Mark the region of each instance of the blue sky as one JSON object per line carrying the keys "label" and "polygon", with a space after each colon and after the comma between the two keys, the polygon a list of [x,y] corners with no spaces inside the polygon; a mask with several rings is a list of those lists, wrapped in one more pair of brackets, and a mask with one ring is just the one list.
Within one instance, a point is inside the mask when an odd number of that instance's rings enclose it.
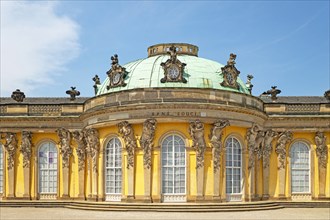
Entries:
{"label": "blue sky", "polygon": [[178,42],[189,43],[199,46],[199,56],[225,64],[231,52],[237,54],[236,66],[241,72],[240,77],[244,82],[248,73],[253,75],[253,95],[257,96],[276,84],[284,96],[321,96],[330,88],[329,57],[329,1],[311,1],[56,1],[47,2],[43,1],[1,1],[1,96],[8,96],[18,87],[29,97],[43,96],[41,97],[66,96],[65,91],[75,85],[83,96],[94,96],[92,77],[97,73],[103,81],[106,77],[106,72],[110,67],[110,57],[116,52],[119,56],[120,65],[147,56],[147,47],[157,43]]}

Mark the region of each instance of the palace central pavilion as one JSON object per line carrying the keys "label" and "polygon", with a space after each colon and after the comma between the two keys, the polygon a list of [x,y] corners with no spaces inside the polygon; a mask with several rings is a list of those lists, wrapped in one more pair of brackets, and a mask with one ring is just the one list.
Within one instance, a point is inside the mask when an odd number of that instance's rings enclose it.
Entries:
{"label": "palace central pavilion", "polygon": [[280,91],[276,86],[259,96],[252,96],[252,76],[248,75],[247,83],[241,80],[235,53],[230,55],[226,65],[210,60],[198,57],[198,47],[188,43],[156,44],[148,48],[148,57],[121,65],[116,54],[111,57],[111,68],[102,76],[107,78],[102,83],[97,75],[93,78],[95,97],[80,98],[75,86],[66,92],[71,96],[58,98],[26,97],[20,89],[15,90],[11,97],[1,97],[0,101],[0,200],[20,199],[31,200],[75,200],[167,203],[172,202],[221,202],[271,200],[293,200],[305,201],[330,199],[330,173],[328,152],[330,147],[330,91],[326,91],[324,95],[311,97],[301,96],[279,96]]}

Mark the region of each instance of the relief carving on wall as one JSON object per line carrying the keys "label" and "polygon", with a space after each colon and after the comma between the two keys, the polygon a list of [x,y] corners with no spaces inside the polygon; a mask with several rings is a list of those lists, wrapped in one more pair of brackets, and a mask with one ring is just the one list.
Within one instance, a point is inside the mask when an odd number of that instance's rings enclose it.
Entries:
{"label": "relief carving on wall", "polygon": [[231,125],[230,124],[228,120],[219,120],[215,121],[211,129],[211,132],[209,136],[210,141],[212,149],[213,160],[213,164],[214,172],[217,172],[220,168],[220,160],[222,149],[222,141],[221,141],[223,133],[223,129],[227,126]]}
{"label": "relief carving on wall", "polygon": [[79,171],[84,170],[85,166],[86,152],[86,143],[84,131],[79,131],[77,130],[73,132],[72,133],[73,138],[78,145],[78,146],[76,149],[76,151],[78,159],[78,169]]}
{"label": "relief carving on wall", "polygon": [[84,131],[85,140],[87,145],[86,150],[87,155],[92,158],[93,164],[93,172],[95,172],[95,174],[98,170],[97,168],[97,164],[98,154],[100,149],[99,132],[94,128],[89,128]]}
{"label": "relief carving on wall", "polygon": [[278,155],[279,161],[278,169],[283,169],[285,168],[286,154],[286,144],[290,142],[292,139],[292,132],[288,131],[287,131],[280,133],[277,142],[276,146],[275,151]]}
{"label": "relief carving on wall", "polygon": [[15,156],[18,145],[17,147],[17,138],[15,133],[7,132],[5,135],[5,141],[4,147],[6,150],[8,154],[7,157],[7,162],[8,170],[11,170],[14,166],[15,160]]}
{"label": "relief carving on wall", "polygon": [[122,121],[117,125],[118,127],[119,132],[122,136],[124,140],[125,144],[125,147],[128,155],[127,158],[127,169],[133,168],[134,166],[134,161],[135,149],[137,146],[133,128],[132,127],[127,121]]}
{"label": "relief carving on wall", "polygon": [[143,156],[144,162],[144,166],[146,169],[150,169],[151,167],[151,152],[153,145],[153,143],[152,143],[154,139],[157,121],[154,119],[147,119],[143,124],[143,130],[142,135],[140,140],[140,144],[143,149],[144,154]]}
{"label": "relief carving on wall", "polygon": [[263,139],[263,131],[261,130],[257,124],[253,124],[251,128],[247,129],[246,137],[247,141],[249,158],[248,167],[249,170],[254,167],[255,163],[255,157],[258,152],[260,148],[260,144],[262,143]]}
{"label": "relief carving on wall", "polygon": [[262,152],[263,164],[263,168],[265,169],[269,167],[270,160],[270,156],[272,151],[272,142],[277,135],[277,132],[274,131],[270,129],[269,129],[265,131],[264,140],[262,144],[263,145],[262,147],[263,151]]}
{"label": "relief carving on wall", "polygon": [[195,148],[196,152],[196,169],[204,167],[204,155],[206,147],[206,145],[204,137],[204,125],[201,121],[197,119],[196,121],[190,122],[189,131],[190,136],[192,137],[193,143],[192,147]]}
{"label": "relief carving on wall", "polygon": [[22,142],[20,151],[23,155],[23,166],[24,168],[28,168],[30,167],[30,163],[32,151],[32,132],[26,131],[22,131]]}
{"label": "relief carving on wall", "polygon": [[70,157],[72,156],[71,140],[71,135],[70,131],[64,128],[60,128],[56,130],[56,132],[60,140],[59,145],[60,143],[60,152],[62,156],[62,167],[65,168],[69,168]]}
{"label": "relief carving on wall", "polygon": [[265,132],[264,130],[260,130],[259,132],[258,130],[257,136],[255,142],[255,147],[257,159],[260,160],[262,158],[263,154],[263,150],[262,148],[265,136]]}
{"label": "relief carving on wall", "polygon": [[318,158],[318,162],[320,167],[325,168],[326,168],[327,164],[328,156],[328,151],[326,143],[326,137],[323,132],[318,132],[320,131],[316,132],[315,138],[316,150],[316,154]]}

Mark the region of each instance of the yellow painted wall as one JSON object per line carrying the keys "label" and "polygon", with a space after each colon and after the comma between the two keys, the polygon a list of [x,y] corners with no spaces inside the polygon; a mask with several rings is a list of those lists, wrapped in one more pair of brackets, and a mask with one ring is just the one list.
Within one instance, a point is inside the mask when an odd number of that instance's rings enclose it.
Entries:
{"label": "yellow painted wall", "polygon": [[[154,147],[152,154],[151,191],[153,198],[160,198],[161,194],[161,151],[160,147],[162,139],[168,134],[176,133],[182,136],[186,142],[188,148],[186,153],[187,163],[187,196],[196,196],[197,189],[196,170],[196,155],[194,149],[191,148],[192,141],[188,132],[189,123],[158,123],[154,141]],[[315,133],[301,132],[295,132],[291,143],[286,146],[288,157],[291,144],[298,140],[304,141],[311,147],[312,165],[312,175],[313,197],[317,197],[319,192],[318,175],[318,160],[316,156],[314,140]],[[37,169],[36,165],[37,151],[37,147],[44,141],[53,141],[59,151],[58,143],[59,139],[55,133],[33,133],[32,141],[33,145],[31,168],[31,195],[34,200],[37,194],[35,185],[37,185],[35,177]],[[104,181],[103,177],[104,173],[104,155],[103,153],[105,145],[111,136],[118,136],[123,144],[123,139],[119,136],[117,125],[99,128],[101,150],[99,156],[99,161],[98,194],[102,197],[104,194]],[[209,142],[210,124],[205,124],[205,138],[207,145],[207,149],[205,154],[204,175],[204,194],[207,196],[213,196],[213,169],[212,152]],[[247,168],[248,158],[245,136],[246,132],[246,128],[230,126],[224,129],[223,144],[228,137],[233,136],[239,140],[243,148],[243,155],[245,163],[243,167],[243,173],[244,183],[248,186],[248,178],[245,176],[248,172]],[[134,188],[136,196],[144,196],[144,183],[143,152],[138,140],[135,161],[135,181]],[[72,139],[73,155],[71,162],[69,195],[74,198],[79,196],[79,184],[78,167],[78,159],[76,153],[77,144]],[[271,197],[277,197],[279,192],[278,185],[277,154],[275,153],[276,137],[273,142],[273,149],[270,158],[269,193]],[[23,160],[23,156],[18,150],[16,154],[15,181],[15,191],[16,197],[22,197],[24,192]],[[62,162],[60,153],[58,152],[58,173],[59,177],[58,192],[58,197],[63,194]],[[123,196],[127,195],[128,184],[127,186],[126,152],[123,150],[123,176],[124,180],[123,187]],[[258,161],[260,169],[256,171],[259,188],[255,189],[257,194],[262,195],[262,161]],[[326,188],[326,197],[330,197],[330,156],[329,154],[328,161]],[[137,140],[141,137],[143,124],[138,124],[133,126]],[[286,196],[289,196],[289,170],[290,168],[287,162],[286,171]],[[86,185],[85,192],[87,197],[90,188],[91,176],[86,176]],[[328,150],[330,147],[330,132],[326,132],[327,142]],[[17,136],[20,150],[21,136],[19,132]],[[6,178],[6,191],[8,196],[8,178]],[[7,158],[5,161],[5,167],[7,167]],[[224,182],[220,179],[220,185]],[[224,192],[223,188],[219,191]],[[221,169],[225,169],[222,165]],[[289,162],[289,157],[286,161]],[[225,179],[225,176],[220,177]],[[225,157],[224,153],[222,159]]]}

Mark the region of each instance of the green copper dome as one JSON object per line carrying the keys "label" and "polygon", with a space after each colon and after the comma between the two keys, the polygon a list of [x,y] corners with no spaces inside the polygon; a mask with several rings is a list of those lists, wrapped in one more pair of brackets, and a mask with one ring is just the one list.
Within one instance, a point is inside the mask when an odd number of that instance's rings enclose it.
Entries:
{"label": "green copper dome", "polygon": [[[186,65],[183,72],[183,76],[187,81],[186,83],[180,82],[168,82],[162,83],[161,80],[164,76],[164,68],[160,65],[172,57],[165,52],[169,51],[162,48],[161,53],[152,48],[160,45],[156,45],[148,48],[149,57],[128,63],[122,66],[125,68],[127,73],[124,79],[126,85],[107,89],[110,81],[108,76],[102,84],[98,86],[97,96],[100,95],[114,92],[134,89],[139,88],[171,88],[175,87],[188,88],[206,88],[231,91],[248,94],[250,93],[247,87],[238,76],[237,81],[239,89],[221,86],[221,82],[223,82],[223,77],[221,69],[224,65],[214,61],[198,57],[197,55],[198,47],[191,45],[195,51],[194,54],[190,48],[187,48],[187,54],[181,49],[177,51],[177,59]],[[190,45],[188,44],[175,44],[175,46],[180,45]],[[161,46],[168,45],[169,44],[164,44]]]}

